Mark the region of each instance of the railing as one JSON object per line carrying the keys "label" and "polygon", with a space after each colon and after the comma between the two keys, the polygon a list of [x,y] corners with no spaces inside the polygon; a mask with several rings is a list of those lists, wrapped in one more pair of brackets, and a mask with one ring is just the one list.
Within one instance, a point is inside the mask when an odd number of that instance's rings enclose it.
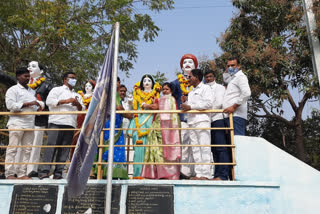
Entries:
{"label": "railing", "polygon": [[[229,114],[230,127],[207,128],[203,128],[203,130],[226,130],[230,132],[231,144],[221,145],[183,145],[185,144],[175,145],[130,145],[130,139],[128,135],[126,145],[114,145],[114,147],[126,147],[127,155],[127,162],[113,162],[113,164],[122,164],[133,165],[137,164],[148,165],[232,165],[232,180],[235,180],[235,176],[234,167],[236,165],[235,158],[234,132],[232,114]],[[172,162],[168,163],[142,162],[133,162],[129,161],[129,153],[130,147],[134,148],[135,147],[231,147],[232,161],[231,163],[190,163]],[[121,114],[125,113],[134,114],[138,114],[142,113],[145,114],[168,113],[179,113],[177,114],[186,113],[190,114],[197,113],[222,113],[224,110],[200,110],[202,111],[194,110],[187,111],[177,110],[139,110],[121,111],[117,110],[116,113]],[[0,116],[21,115],[63,115],[86,114],[86,111],[60,112],[47,112],[20,112],[16,113],[8,112],[0,112]],[[93,163],[98,166],[97,179],[102,179],[102,165],[108,164],[108,162],[103,162],[102,159],[103,148],[109,147],[109,145],[104,145],[104,141],[103,134],[105,130],[110,130],[110,128],[103,128],[100,137],[100,142],[98,146],[99,153],[97,162]],[[12,131],[66,131],[81,130],[81,128],[64,128],[58,129],[44,128],[39,129],[0,129],[0,135],[9,136],[5,132]],[[49,146],[45,145],[37,146],[31,145],[33,146],[11,146],[0,146],[1,149],[12,148],[21,148],[25,147],[40,148],[73,148],[77,145],[65,145],[63,146],[59,145]],[[23,164],[38,165],[69,165],[70,161],[65,162],[42,162],[32,163],[30,162],[26,163],[20,162],[10,163],[0,162],[0,165],[12,164],[15,165]],[[140,130],[196,130],[200,128],[140,128]],[[139,130],[136,128],[115,128],[115,130]]]}

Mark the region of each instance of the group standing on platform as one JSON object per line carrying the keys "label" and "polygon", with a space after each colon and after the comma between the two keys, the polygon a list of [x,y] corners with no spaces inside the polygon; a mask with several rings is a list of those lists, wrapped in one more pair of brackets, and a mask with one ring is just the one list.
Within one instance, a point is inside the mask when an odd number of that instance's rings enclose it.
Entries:
{"label": "group standing on platform", "polygon": [[[133,163],[133,179],[165,179],[176,180],[180,179],[203,180],[232,180],[231,165],[222,165],[218,164],[213,167],[212,162],[219,163],[232,163],[231,147],[223,147],[219,145],[231,145],[230,132],[219,128],[230,127],[228,115],[233,114],[234,135],[245,135],[245,130],[247,118],[247,101],[251,94],[247,76],[242,72],[239,59],[232,57],[228,59],[226,69],[223,74],[224,86],[216,82],[217,72],[211,70],[204,72],[198,68],[197,58],[191,54],[185,54],[180,61],[181,72],[173,82],[166,82],[162,86],[149,74],[145,74],[134,87],[133,95],[127,95],[127,86],[121,85],[118,77],[116,99],[116,110],[149,110],[145,113],[133,114],[129,113],[121,114],[116,114],[116,128],[129,128],[129,130],[116,130],[114,143],[121,146],[114,148],[113,162],[117,162],[113,166],[113,178],[128,179],[127,153],[130,151],[125,147],[128,137],[134,146]],[[7,179],[30,179],[37,176],[41,179],[48,178],[52,175],[54,179],[62,179],[67,167],[63,164],[52,164],[39,165],[26,163],[38,163],[40,160],[45,163],[56,162],[65,162],[72,159],[73,150],[68,147],[62,148],[44,148],[42,154],[39,146],[43,145],[44,130],[31,131],[22,129],[42,129],[49,127],[47,145],[52,146],[63,146],[76,145],[79,132],[72,129],[81,127],[86,114],[58,114],[46,116],[25,115],[21,116],[11,115],[7,125],[9,129],[9,146],[36,146],[34,147],[8,147],[6,151],[6,163],[22,162],[27,164],[5,164],[5,175]],[[77,80],[75,73],[71,72],[64,73],[62,86],[52,88],[43,76],[43,66],[35,61],[31,61],[27,68],[20,68],[16,70],[17,84],[8,89],[6,95],[6,105],[9,111],[14,112],[50,111],[55,112],[66,112],[83,111],[88,108],[96,83],[92,80],[88,80],[83,91],[75,92],[74,90]],[[188,113],[189,110],[210,110],[222,108],[224,113]],[[150,110],[180,110],[184,113],[150,113]],[[108,147],[104,147],[102,155],[103,162],[107,162],[109,154]],[[104,146],[109,144],[109,131],[104,131]],[[97,177],[98,170],[94,164],[90,177]],[[103,165],[102,170],[103,177],[106,177],[107,165]],[[105,128],[110,128],[110,121],[106,121]],[[96,162],[101,150],[97,150]]]}

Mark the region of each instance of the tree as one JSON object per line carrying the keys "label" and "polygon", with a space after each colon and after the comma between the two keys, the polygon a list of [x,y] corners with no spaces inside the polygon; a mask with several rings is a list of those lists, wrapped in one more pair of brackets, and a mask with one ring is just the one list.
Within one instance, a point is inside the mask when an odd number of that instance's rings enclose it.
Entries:
{"label": "tree", "polygon": [[155,82],[157,82],[161,85],[162,85],[169,80],[167,79],[169,78],[166,78],[164,73],[161,73],[160,71],[156,71],[158,72],[154,75],[151,76],[154,78]]}
{"label": "tree", "polygon": [[[244,0],[234,0],[233,5],[239,9],[239,13],[234,16],[230,25],[220,40],[220,46],[225,53],[215,60],[218,68],[225,69],[226,60],[230,55],[239,56],[243,70],[247,74],[252,92],[250,104],[250,113],[255,117],[272,119],[289,127],[294,129],[295,137],[295,144],[297,156],[302,161],[307,162],[304,144],[302,113],[306,103],[310,100],[319,97],[319,84],[313,70],[307,33],[303,17],[303,9],[301,0],[270,0],[266,1]],[[295,116],[291,119],[288,119],[283,116],[283,103],[288,102]],[[300,96],[300,99],[296,101],[293,94],[297,92]]]}
{"label": "tree", "polygon": [[159,29],[148,14],[140,13],[140,8],[158,12],[162,10],[173,9],[173,0],[138,0],[134,1],[130,0],[86,0],[82,1],[60,0],[45,1],[37,0],[13,0],[9,1],[1,1],[0,6],[0,70],[9,75],[14,74],[16,67],[22,66],[26,66],[29,61],[36,60],[45,65],[45,71],[49,80],[55,83],[61,83],[61,75],[67,71],[75,71],[81,84],[89,78],[95,78],[103,61],[104,55],[109,44],[112,25],[116,22],[120,22],[120,32],[119,59],[120,69],[128,74],[129,69],[133,67],[132,61],[135,61],[138,55],[135,43],[141,39],[147,41],[153,41],[158,34]]}
{"label": "tree", "polygon": [[309,117],[303,122],[304,132],[305,139],[306,151],[308,158],[308,163],[312,166],[319,170],[320,170],[320,143],[319,145],[320,139],[320,110],[315,110],[311,112],[311,117]]}
{"label": "tree", "polygon": [[[263,138],[289,153],[297,157],[297,152],[296,147],[294,143],[296,137],[294,128],[289,126],[281,121],[271,118],[258,118],[250,115],[248,121],[249,119],[249,124],[247,128],[247,134],[250,136],[258,136]],[[307,163],[317,169],[320,170],[320,112],[319,110],[314,110],[308,118],[303,121],[305,145],[305,150],[307,158]]]}

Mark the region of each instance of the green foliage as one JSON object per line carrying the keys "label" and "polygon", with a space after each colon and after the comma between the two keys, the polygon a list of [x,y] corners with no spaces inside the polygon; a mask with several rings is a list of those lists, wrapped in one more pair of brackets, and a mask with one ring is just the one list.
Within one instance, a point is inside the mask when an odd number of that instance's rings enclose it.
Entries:
{"label": "green foliage", "polygon": [[[304,20],[304,13],[301,0],[268,0],[264,1],[248,0],[233,0],[233,5],[239,9],[239,13],[234,16],[229,27],[219,41],[224,54],[215,60],[217,67],[221,70],[225,68],[226,60],[231,54],[240,58],[243,71],[247,74],[252,92],[252,96],[250,106],[250,110],[252,114],[272,119],[285,124],[293,129],[296,134],[295,140],[298,157],[302,160],[306,161],[303,145],[303,136],[297,133],[303,133],[302,120],[302,112],[307,101],[319,97],[319,84],[316,76],[312,68],[311,56],[306,28]],[[295,115],[292,119],[289,120],[283,117],[283,111],[282,107],[284,102],[288,102]],[[292,90],[299,91],[300,97],[299,101],[293,99]]]}
{"label": "green foliage", "polygon": [[158,35],[159,28],[155,24],[149,15],[140,13],[140,11],[136,8],[140,7],[156,11],[171,9],[174,3],[172,0],[140,0],[136,1],[128,0],[105,0],[101,1],[95,0],[82,1],[60,0],[45,1],[37,0],[12,0],[8,1],[1,1],[0,6],[0,69],[8,73],[14,73],[16,67],[22,66],[26,66],[29,61],[34,60],[38,61],[45,66],[45,72],[50,81],[56,84],[62,84],[61,76],[64,72],[73,71],[77,74],[81,86],[89,78],[95,78],[103,60],[107,48],[110,41],[112,26],[115,22],[120,22],[119,66],[128,75],[130,70],[133,66],[132,62],[138,58],[136,42],[143,38],[146,42],[153,41]]}
{"label": "green foliage", "polygon": [[[258,136],[263,138],[272,143],[283,150],[297,157],[297,151],[295,143],[296,135],[294,128],[278,120],[271,118],[258,118],[252,115],[249,115],[249,125],[247,128],[247,134],[250,136]],[[316,169],[320,170],[320,111],[315,109],[307,119],[303,121],[304,132],[303,133],[305,140],[305,148],[307,159],[307,163]]]}
{"label": "green foliage", "polygon": [[153,79],[157,82],[162,86],[164,83],[168,81],[168,79],[169,78],[165,77],[165,74],[160,72],[161,71],[156,71],[158,72],[154,75],[152,75]]}
{"label": "green foliage", "polygon": [[311,114],[311,116],[309,117],[303,122],[304,132],[303,134],[305,137],[306,152],[308,157],[308,163],[315,168],[319,170],[320,170],[320,143],[319,145],[320,139],[320,110],[314,110]]}

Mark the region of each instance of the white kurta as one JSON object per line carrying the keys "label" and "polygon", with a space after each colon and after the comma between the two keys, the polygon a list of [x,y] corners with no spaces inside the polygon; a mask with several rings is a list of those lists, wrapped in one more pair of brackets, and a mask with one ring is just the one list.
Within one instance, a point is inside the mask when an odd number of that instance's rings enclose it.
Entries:
{"label": "white kurta", "polygon": [[[211,140],[210,137],[210,130],[204,130],[200,128],[210,128],[211,126],[211,113],[202,113],[200,114],[188,114],[188,118],[187,123],[188,127],[193,128],[199,128],[195,130],[188,130],[189,134],[188,138],[183,139],[185,144],[190,145],[210,145]],[[188,95],[188,103],[192,110],[203,110],[212,108],[212,103],[213,97],[210,86],[206,85],[201,82],[199,85],[191,90]],[[184,147],[182,155],[182,162],[211,163],[211,151],[210,147]],[[187,176],[205,177],[209,179],[212,178],[212,169],[211,165],[182,165],[181,170],[182,173]]]}
{"label": "white kurta", "polygon": [[[27,102],[31,102],[36,100],[34,91],[30,88],[26,88],[19,84],[13,86],[7,90],[5,99],[7,108],[11,112],[18,112],[23,111],[28,112],[32,112],[37,111],[38,107],[34,105],[29,107],[22,108],[23,104]],[[9,131],[9,145],[12,146],[20,146],[18,145],[31,146],[32,144],[34,135],[33,131]],[[35,115],[19,115],[15,116],[10,116],[9,120],[7,125],[9,129],[18,129],[22,128],[26,129],[34,127]],[[25,147],[20,149],[20,157],[18,154],[18,148],[7,148],[5,162],[8,163],[13,163],[17,161],[16,157],[19,156],[18,160],[25,163],[29,162],[31,147]],[[18,165],[14,165],[6,164],[5,167],[5,173],[6,177],[11,176],[17,175],[18,177],[22,177],[27,175],[27,164]],[[44,106],[43,102],[39,101],[40,105]]]}

